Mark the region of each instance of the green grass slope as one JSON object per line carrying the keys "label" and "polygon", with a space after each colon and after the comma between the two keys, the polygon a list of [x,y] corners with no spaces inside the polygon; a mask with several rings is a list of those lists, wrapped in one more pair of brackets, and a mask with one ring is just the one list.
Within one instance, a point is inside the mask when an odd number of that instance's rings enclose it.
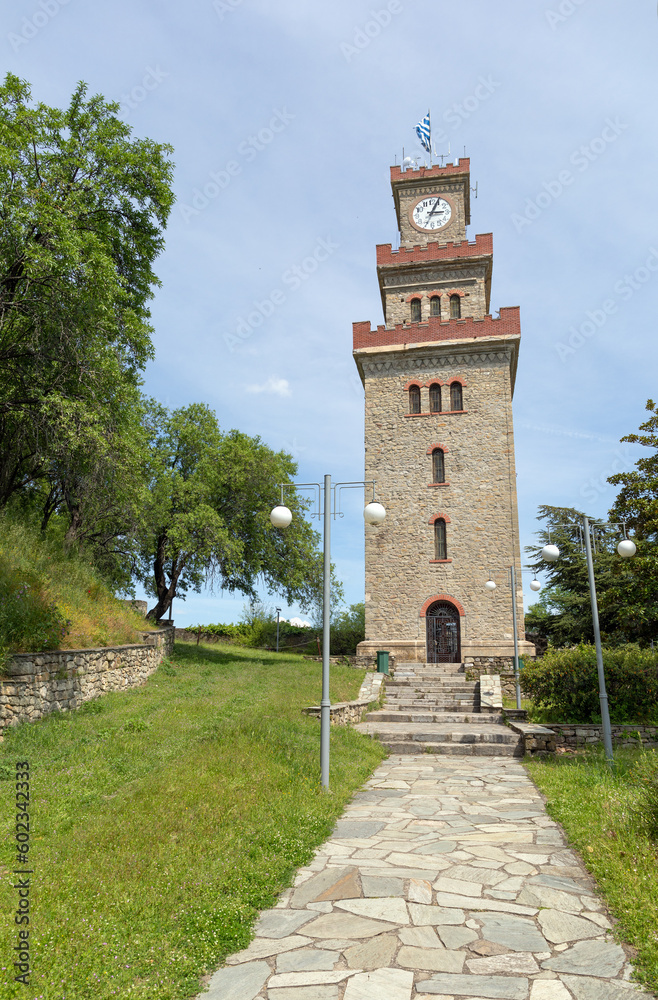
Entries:
{"label": "green grass slope", "polygon": [[93,567],[77,554],[65,552],[61,543],[52,538],[44,538],[38,530],[5,516],[0,516],[0,662],[5,661],[12,652],[36,652],[48,649],[72,649],[140,642],[139,630],[151,628],[140,615],[115,598]]}
{"label": "green grass slope", "polygon": [[[330,832],[343,807],[386,754],[378,743],[346,727],[331,727],[330,793],[320,791],[320,725],[300,710],[321,700],[321,665],[295,657],[229,647],[177,644],[172,660],[162,665],[142,687],[107,695],[72,712],[11,729],[0,746],[0,861],[8,869],[14,869],[15,762],[29,762],[31,778],[32,972],[30,987],[12,983],[9,969],[18,932],[10,918],[0,924],[1,997],[25,1000],[109,1000],[116,997],[149,1000],[187,1000],[200,992],[200,977],[211,972],[230,954],[247,945],[258,909],[269,907]],[[357,695],[364,672],[332,666],[331,701],[349,700]],[[17,907],[12,877],[0,879],[0,911],[10,915]]]}

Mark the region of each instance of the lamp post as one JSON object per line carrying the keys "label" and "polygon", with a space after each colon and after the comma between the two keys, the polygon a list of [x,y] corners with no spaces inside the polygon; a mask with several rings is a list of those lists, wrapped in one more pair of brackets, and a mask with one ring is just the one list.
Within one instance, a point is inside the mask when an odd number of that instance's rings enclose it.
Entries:
{"label": "lamp post", "polygon": [[279,651],[279,634],[280,616],[281,608],[277,607],[276,609],[277,617],[277,621],[276,644],[276,648],[277,654]]}
{"label": "lamp post", "polygon": [[[599,689],[599,698],[601,709],[604,747],[608,765],[613,768],[614,762],[607,692],[606,691],[598,610],[590,533],[593,527],[586,515],[582,515],[582,526],[587,566],[596,654]],[[617,546],[617,551],[622,558],[630,558],[635,555],[636,545],[625,536]],[[550,542],[542,550],[542,557],[546,562],[553,563],[559,558],[560,553],[558,547],[552,544]],[[614,524],[604,525],[600,527],[622,528],[626,535],[625,525]]]}
{"label": "lamp post", "polygon": [[[516,698],[516,708],[521,711],[521,698],[518,649],[517,619],[516,600],[516,587],[515,568],[513,563],[509,568],[512,597],[512,614],[513,630],[514,652],[514,667]],[[496,589],[496,582],[491,577],[485,584],[485,588],[492,592]]]}
{"label": "lamp post", "polygon": [[295,484],[287,483],[278,485],[281,490],[281,502],[269,513],[272,526],[284,528],[291,523],[292,513],[284,504],[284,489],[308,489],[317,490],[317,511],[312,511],[311,516],[323,517],[323,604],[322,683],[320,752],[321,776],[321,784],[324,789],[329,788],[330,702],[329,682],[330,670],[330,616],[331,612],[330,575],[330,543],[331,517],[343,516],[339,509],[340,497],[340,490],[344,488],[361,488],[372,486],[373,494],[372,500],[365,507],[363,512],[366,523],[373,525],[381,524],[386,515],[385,508],[375,500],[375,481],[363,481],[331,484],[331,475],[325,475],[323,483]]}

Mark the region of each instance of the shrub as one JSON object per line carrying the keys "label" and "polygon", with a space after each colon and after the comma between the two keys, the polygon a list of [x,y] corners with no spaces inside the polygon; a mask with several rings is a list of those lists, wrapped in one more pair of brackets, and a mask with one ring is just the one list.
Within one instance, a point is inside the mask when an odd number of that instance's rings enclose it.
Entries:
{"label": "shrub", "polygon": [[79,648],[141,642],[141,632],[151,630],[151,624],[116,598],[82,553],[66,549],[55,534],[44,534],[26,518],[11,517],[5,512],[0,512],[0,643],[5,660],[9,653],[25,651],[36,652],[46,649]]}
{"label": "shrub", "polygon": [[336,655],[355,655],[357,645],[365,639],[365,603],[356,603],[338,615],[331,628],[331,654]]}
{"label": "shrub", "polygon": [[[550,647],[544,657],[534,662],[526,663],[521,673],[521,683],[524,693],[530,696],[536,705],[561,714],[561,721],[586,724],[601,721],[595,646],[582,644],[574,648],[558,650]],[[603,659],[606,687],[609,698],[609,709],[612,722],[623,723],[658,721],[658,653],[629,644],[623,647],[603,650]]]}
{"label": "shrub", "polygon": [[20,574],[6,566],[0,572],[0,668],[4,667],[11,653],[22,651],[38,651],[58,648],[70,628],[71,623],[44,594],[37,579]]}

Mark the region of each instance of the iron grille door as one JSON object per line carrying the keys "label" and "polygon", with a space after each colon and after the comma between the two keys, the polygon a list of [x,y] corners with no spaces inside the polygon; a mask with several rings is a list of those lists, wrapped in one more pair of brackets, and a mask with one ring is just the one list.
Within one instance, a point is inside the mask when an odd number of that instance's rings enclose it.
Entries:
{"label": "iron grille door", "polygon": [[428,610],[426,618],[427,644],[427,662],[460,662],[460,624],[458,611],[451,605],[445,602],[438,602]]}

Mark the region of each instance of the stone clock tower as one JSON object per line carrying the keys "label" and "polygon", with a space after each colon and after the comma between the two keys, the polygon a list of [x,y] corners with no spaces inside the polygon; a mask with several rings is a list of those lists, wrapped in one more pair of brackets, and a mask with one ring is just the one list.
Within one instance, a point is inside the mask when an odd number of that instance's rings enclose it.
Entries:
{"label": "stone clock tower", "polygon": [[[381,526],[365,526],[366,638],[357,651],[363,655],[385,648],[404,661],[468,663],[480,668],[510,664],[513,654],[512,607],[509,567],[515,565],[517,582],[521,580],[512,407],[520,339],[519,308],[501,308],[496,319],[489,314],[493,250],[492,234],[480,235],[468,243],[465,230],[470,221],[470,160],[461,159],[453,165],[414,169],[391,168],[391,183],[400,236],[400,250],[384,245],[377,246],[377,269],[385,322],[374,330],[364,321],[353,325],[354,357],[365,388],[365,478],[377,480],[377,497],[386,506],[387,518]],[[514,596],[519,624],[524,622],[521,587]],[[534,647],[519,633],[519,653],[533,655]],[[490,576],[498,585],[493,593],[484,587]]]}

